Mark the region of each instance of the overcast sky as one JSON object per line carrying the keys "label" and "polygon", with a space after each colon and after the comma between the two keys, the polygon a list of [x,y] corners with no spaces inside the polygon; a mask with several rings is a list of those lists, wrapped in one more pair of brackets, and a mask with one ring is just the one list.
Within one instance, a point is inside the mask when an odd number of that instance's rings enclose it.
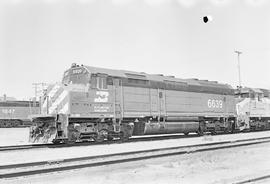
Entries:
{"label": "overcast sky", "polygon": [[[260,88],[270,88],[270,2],[258,0],[167,0],[43,0],[0,0],[0,97],[4,94],[21,99],[26,99],[34,95],[33,82],[56,82],[61,80],[64,70],[68,69],[73,62],[86,65],[116,69],[122,69],[150,73],[161,73],[165,75],[174,75],[180,78],[195,78],[213,80],[230,84],[235,88],[238,83],[237,57],[234,51],[239,50],[243,52],[240,58],[241,62],[241,69],[242,85]],[[213,20],[206,24],[201,20],[204,15],[211,15]]]}

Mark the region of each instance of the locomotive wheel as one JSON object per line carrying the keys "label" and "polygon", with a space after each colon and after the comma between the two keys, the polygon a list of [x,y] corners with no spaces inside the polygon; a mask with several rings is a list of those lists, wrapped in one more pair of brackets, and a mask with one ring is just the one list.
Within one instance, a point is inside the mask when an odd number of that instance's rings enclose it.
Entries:
{"label": "locomotive wheel", "polygon": [[71,144],[72,145],[76,143],[76,141],[74,140],[69,140],[64,143]]}
{"label": "locomotive wheel", "polygon": [[107,140],[110,141],[114,140],[113,139],[113,137],[109,136],[108,136]]}
{"label": "locomotive wheel", "polygon": [[184,135],[187,136],[189,135],[189,132],[185,132]]}
{"label": "locomotive wheel", "polygon": [[203,136],[204,134],[203,130],[200,128],[199,129],[196,133],[200,136]]}
{"label": "locomotive wheel", "polygon": [[98,134],[95,138],[95,141],[98,142],[103,142],[106,137],[107,139],[108,135],[108,131],[105,129],[101,129],[103,130],[100,130]]}
{"label": "locomotive wheel", "polygon": [[108,133],[107,139],[108,141],[112,141],[114,138],[112,135],[112,133]]}
{"label": "locomotive wheel", "polygon": [[99,143],[104,141],[104,139],[105,138],[101,137],[98,136],[95,140],[96,142],[100,142]]}
{"label": "locomotive wheel", "polygon": [[122,141],[126,141],[130,138],[128,137],[123,133],[125,132],[120,132],[120,140]]}
{"label": "locomotive wheel", "polygon": [[104,141],[104,137],[100,135],[96,135],[98,136],[93,137],[94,141],[99,143]]}
{"label": "locomotive wheel", "polygon": [[224,133],[228,134],[230,132],[229,128],[225,128],[224,131]]}
{"label": "locomotive wheel", "polygon": [[55,139],[51,142],[53,142],[53,144],[61,144],[61,140],[57,139]]}

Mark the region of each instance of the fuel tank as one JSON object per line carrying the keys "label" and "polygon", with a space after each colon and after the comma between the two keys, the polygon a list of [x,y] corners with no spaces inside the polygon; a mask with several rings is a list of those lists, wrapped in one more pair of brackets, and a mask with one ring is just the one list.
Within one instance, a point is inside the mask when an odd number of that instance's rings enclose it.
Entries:
{"label": "fuel tank", "polygon": [[199,122],[191,121],[187,122],[139,122],[135,124],[133,135],[146,135],[157,134],[176,133],[182,133],[197,132],[199,129]]}

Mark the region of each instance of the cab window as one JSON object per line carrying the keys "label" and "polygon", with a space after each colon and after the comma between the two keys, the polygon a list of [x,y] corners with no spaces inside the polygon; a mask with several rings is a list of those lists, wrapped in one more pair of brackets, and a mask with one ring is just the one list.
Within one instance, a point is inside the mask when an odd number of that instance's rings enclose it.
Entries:
{"label": "cab window", "polygon": [[264,94],[258,94],[258,101],[262,101],[263,95]]}
{"label": "cab window", "polygon": [[250,97],[251,99],[255,99],[255,94],[254,93],[250,93]]}

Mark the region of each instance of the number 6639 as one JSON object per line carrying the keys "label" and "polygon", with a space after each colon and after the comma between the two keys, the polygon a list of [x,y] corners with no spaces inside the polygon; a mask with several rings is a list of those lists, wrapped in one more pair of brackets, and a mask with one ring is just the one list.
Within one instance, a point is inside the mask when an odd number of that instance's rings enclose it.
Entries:
{"label": "number 6639", "polygon": [[219,100],[209,99],[207,102],[209,108],[222,108],[223,104],[222,100]]}

